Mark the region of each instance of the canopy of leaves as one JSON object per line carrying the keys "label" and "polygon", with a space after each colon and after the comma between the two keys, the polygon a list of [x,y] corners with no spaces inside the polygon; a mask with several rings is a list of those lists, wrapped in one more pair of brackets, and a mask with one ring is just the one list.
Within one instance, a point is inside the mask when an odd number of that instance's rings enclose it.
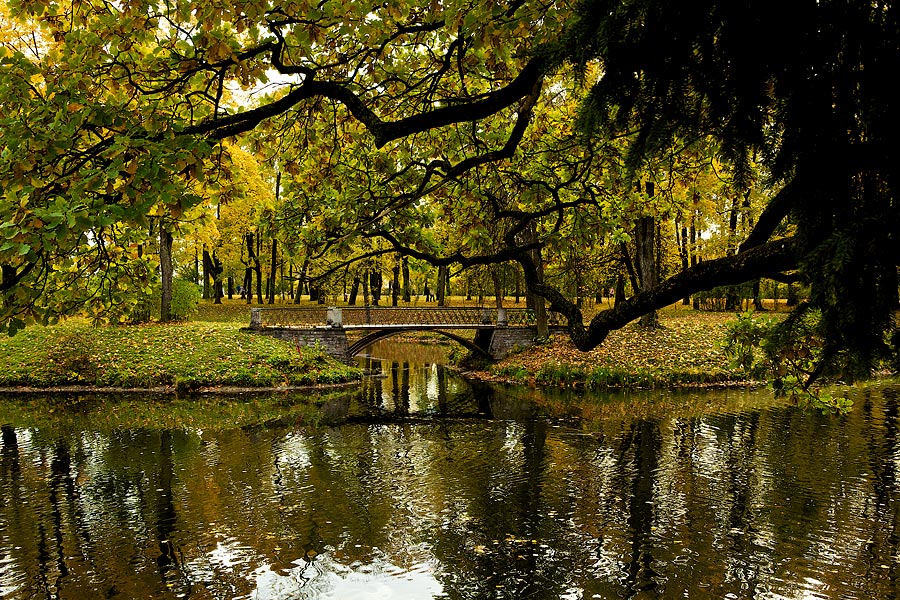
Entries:
{"label": "canopy of leaves", "polygon": [[[150,216],[179,216],[204,198],[198,184],[219,179],[222,140],[235,138],[288,173],[283,201],[269,218],[306,256],[332,257],[336,268],[350,259],[397,251],[440,266],[518,263],[530,288],[568,316],[573,344],[583,351],[601,344],[611,330],[690,293],[799,269],[812,285],[810,304],[822,312],[823,357],[811,376],[829,367],[855,376],[887,350],[884,339],[897,303],[896,190],[898,113],[891,83],[900,65],[898,13],[893,3],[828,0],[812,3],[632,0],[474,2],[470,0],[362,2],[148,0],[108,1],[5,0],[0,45],[0,204],[1,327],[12,331],[29,319],[48,321],[95,296],[115,301],[115,280],[140,282],[153,267],[138,250]],[[712,227],[714,211],[734,210],[737,196],[758,202],[739,249],[732,232],[717,256],[690,267],[585,322],[574,300],[543,276],[538,250],[561,257],[573,242],[608,249],[628,241],[635,220],[697,217]],[[635,183],[653,181],[659,194]]]}

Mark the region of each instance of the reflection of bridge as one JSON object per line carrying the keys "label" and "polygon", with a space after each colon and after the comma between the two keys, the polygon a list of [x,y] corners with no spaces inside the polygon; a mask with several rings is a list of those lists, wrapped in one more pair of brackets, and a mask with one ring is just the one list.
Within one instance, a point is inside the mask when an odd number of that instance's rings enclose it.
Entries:
{"label": "reflection of bridge", "polygon": [[[472,307],[406,307],[402,308],[356,307],[289,308],[285,307],[251,307],[250,331],[291,341],[300,345],[321,345],[332,355],[346,360],[354,356],[376,341],[405,332],[432,331],[454,340],[474,352],[493,359],[503,358],[515,347],[525,347],[532,344],[536,334],[533,312],[527,309],[504,309]],[[556,313],[548,313],[550,327],[561,327],[561,317]],[[362,331],[362,337],[350,343],[347,337],[347,331]],[[474,330],[474,340],[452,332],[458,330]]]}

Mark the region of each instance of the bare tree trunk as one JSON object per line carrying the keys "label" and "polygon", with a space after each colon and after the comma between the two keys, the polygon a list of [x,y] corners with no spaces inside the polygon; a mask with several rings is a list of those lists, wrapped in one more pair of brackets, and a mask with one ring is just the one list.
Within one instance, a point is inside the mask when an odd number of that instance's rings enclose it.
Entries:
{"label": "bare tree trunk", "polygon": [[300,304],[302,300],[303,288],[308,270],[308,264],[309,260],[307,256],[298,274],[296,289],[294,296],[294,304]]}
{"label": "bare tree trunk", "polygon": [[353,275],[354,276],[350,290],[349,294],[348,303],[349,306],[356,306],[357,297],[361,281],[358,272]]}
{"label": "bare tree trunk", "polygon": [[400,293],[400,263],[399,258],[395,263],[392,269],[392,279],[391,298],[392,306],[397,307]]}
{"label": "bare tree trunk", "polygon": [[[696,244],[697,240],[696,219],[697,213],[695,211],[691,218],[690,235],[690,244],[691,248],[690,259],[691,267],[695,267],[698,261]],[[694,293],[692,302],[694,310],[699,310],[700,306],[700,298]]]}
{"label": "bare tree trunk", "polygon": [[371,295],[373,306],[378,306],[381,298],[382,276],[380,270],[376,268],[371,271],[369,277],[370,288],[369,291]]}
{"label": "bare tree trunk", "polygon": [[407,303],[411,302],[411,281],[408,257],[404,256],[402,259],[402,266],[401,264],[403,281],[403,301]]}
{"label": "bare tree trunk", "polygon": [[[649,291],[656,287],[658,280],[658,266],[656,262],[656,224],[654,218],[648,216],[639,219],[635,227],[638,264],[640,265],[641,291]],[[640,318],[641,327],[653,327],[658,326],[658,316],[656,311],[651,311]],[[652,182],[647,182],[648,196],[652,196],[653,187]]]}
{"label": "bare tree trunk", "polygon": [[503,304],[502,284],[499,270],[499,266],[495,265],[491,270],[491,275],[494,287],[495,305],[496,308],[502,308]]}
{"label": "bare tree trunk", "polygon": [[[737,240],[737,228],[739,212],[739,205],[737,199],[733,199],[729,221],[729,229],[728,244],[726,252],[726,256],[732,256],[736,254],[738,245]],[[732,311],[736,309],[740,301],[736,286],[729,286],[726,293],[725,310]]]}
{"label": "bare tree trunk", "polygon": [[275,304],[277,267],[277,239],[273,237],[271,244],[271,251],[270,274],[268,286],[268,295],[267,304]]}
{"label": "bare tree trunk", "polygon": [[[538,337],[543,338],[549,337],[549,324],[544,297],[532,293],[529,289],[526,298],[526,307],[533,311],[535,318],[536,333]],[[543,262],[541,248],[539,247],[529,251],[529,257],[535,269],[535,273],[538,284],[543,284],[544,278]],[[530,244],[537,241],[537,235],[533,223],[524,233],[526,243]]]}
{"label": "bare tree trunk", "polygon": [[204,244],[203,255],[202,298],[206,300],[211,297],[210,272],[210,266],[208,258],[209,256],[208,250]]}
{"label": "bare tree trunk", "polygon": [[[676,242],[678,247],[680,259],[681,259],[682,270],[686,271],[689,267],[688,233],[687,225],[683,222],[679,224],[677,221],[675,225],[676,231]],[[690,297],[686,296],[682,301],[683,306],[690,306]]]}
{"label": "bare tree trunk", "polygon": [[259,256],[261,248],[261,235],[258,230],[255,237],[255,247],[251,259],[252,257],[254,271],[256,275],[256,293],[258,302],[261,306],[264,302],[264,299],[262,291],[262,277],[260,256]]}
{"label": "bare tree trunk", "polygon": [[437,301],[437,305],[442,307],[445,306],[445,295],[446,293],[445,288],[447,267],[442,265],[438,269],[436,296]]}
{"label": "bare tree trunk", "polygon": [[168,322],[172,320],[173,316],[171,312],[173,276],[172,252],[173,236],[160,224],[160,239],[159,250],[161,282],[162,294],[161,292],[160,322]]}

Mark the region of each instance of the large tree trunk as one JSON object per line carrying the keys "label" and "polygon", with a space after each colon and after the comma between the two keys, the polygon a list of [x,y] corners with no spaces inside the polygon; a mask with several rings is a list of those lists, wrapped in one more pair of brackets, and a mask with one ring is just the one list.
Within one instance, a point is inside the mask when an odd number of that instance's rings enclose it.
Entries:
{"label": "large tree trunk", "polygon": [[617,275],[615,290],[614,293],[614,305],[618,305],[619,303],[624,302],[626,298],[625,287],[625,281],[624,277],[621,273]]}
{"label": "large tree trunk", "polygon": [[632,293],[637,294],[641,289],[641,285],[639,279],[639,275],[636,269],[627,245],[623,241],[620,245],[621,258],[627,272],[629,281],[632,287]]}
{"label": "large tree trunk", "polygon": [[369,281],[370,285],[370,290],[373,306],[378,306],[381,298],[382,278],[381,272],[377,269],[373,269],[370,273],[370,277]]}
{"label": "large tree trunk", "polygon": [[[216,256],[214,251],[211,255],[207,249],[203,248],[203,255],[204,286],[212,291],[203,296],[207,299],[213,297],[216,304],[221,304],[222,290],[221,275],[224,270],[220,260]],[[210,279],[213,285],[210,288]]]}
{"label": "large tree trunk", "polygon": [[404,256],[402,260],[402,266],[401,264],[403,281],[403,301],[407,303],[411,301],[412,292],[410,271],[408,257]]}
{"label": "large tree trunk", "polygon": [[358,272],[354,274],[352,283],[350,288],[349,297],[347,302],[349,306],[356,306],[357,297],[359,290],[361,281]]}
{"label": "large tree trunk", "polygon": [[[635,239],[637,247],[637,256],[640,269],[641,283],[641,291],[645,292],[654,289],[658,282],[658,270],[656,260],[656,224],[653,217],[642,217],[635,225]],[[657,311],[653,310],[640,317],[640,323],[642,327],[655,327],[659,324]]]}
{"label": "large tree trunk", "polygon": [[173,274],[172,252],[173,238],[172,234],[166,230],[160,225],[160,232],[159,255],[160,262],[161,289],[160,322],[170,322],[174,316],[171,313]]}
{"label": "large tree trunk", "polygon": [[[535,319],[536,333],[539,338],[549,338],[549,326],[548,319],[544,297],[536,294],[528,288],[526,296],[526,307],[534,313]],[[534,274],[537,285],[544,285],[544,277],[543,262],[541,248],[539,247],[529,251],[529,258],[535,270]],[[537,241],[537,235],[533,223],[525,232],[526,243],[530,244]]]}
{"label": "large tree trunk", "polygon": [[309,260],[307,256],[298,274],[296,289],[294,296],[294,304],[300,304],[302,300],[303,289],[308,269],[308,264]]}
{"label": "large tree trunk", "polygon": [[502,283],[500,275],[500,270],[499,266],[495,265],[491,269],[491,276],[494,287],[495,307],[499,309],[503,307],[503,298]]}

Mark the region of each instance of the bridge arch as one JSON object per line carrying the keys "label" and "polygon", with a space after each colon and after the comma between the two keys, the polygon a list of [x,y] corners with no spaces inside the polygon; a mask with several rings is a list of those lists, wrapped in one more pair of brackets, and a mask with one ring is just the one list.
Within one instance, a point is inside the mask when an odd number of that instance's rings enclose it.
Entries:
{"label": "bridge arch", "polygon": [[490,359],[492,358],[487,349],[481,347],[472,341],[455,334],[442,330],[430,328],[416,328],[404,327],[402,328],[391,328],[381,329],[368,334],[359,339],[348,347],[348,356],[351,358],[355,356],[373,343],[400,333],[407,333],[411,331],[427,331],[440,334],[458,343],[468,349],[483,357]]}

